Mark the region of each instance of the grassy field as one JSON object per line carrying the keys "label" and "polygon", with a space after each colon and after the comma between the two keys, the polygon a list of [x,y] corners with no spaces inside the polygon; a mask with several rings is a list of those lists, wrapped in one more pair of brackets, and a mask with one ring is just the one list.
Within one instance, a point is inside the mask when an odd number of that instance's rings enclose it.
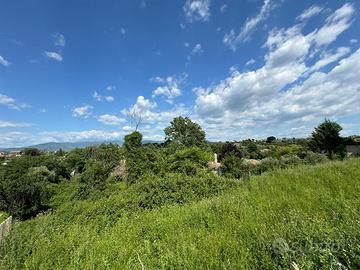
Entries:
{"label": "grassy field", "polygon": [[165,205],[156,209],[131,212],[116,209],[122,205],[120,197],[113,197],[108,205],[108,199],[63,204],[56,212],[15,224],[11,234],[0,248],[0,269],[141,269],[142,265],[147,269],[289,269],[291,263],[296,263],[300,269],[360,269],[360,159],[354,159],[342,162],[334,162],[313,166],[302,166],[291,169],[281,170],[255,177],[234,187],[231,191],[227,191],[221,195],[182,205]]}

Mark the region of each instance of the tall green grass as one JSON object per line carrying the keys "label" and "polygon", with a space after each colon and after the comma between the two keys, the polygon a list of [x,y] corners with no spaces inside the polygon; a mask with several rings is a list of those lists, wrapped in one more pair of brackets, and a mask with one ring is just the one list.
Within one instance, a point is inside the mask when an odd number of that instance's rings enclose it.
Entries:
{"label": "tall green grass", "polygon": [[335,162],[314,166],[305,166],[272,172],[262,176],[254,177],[221,195],[181,205],[169,205],[163,204],[151,210],[135,211],[117,211],[125,205],[121,196],[112,198],[110,203],[105,199],[63,204],[58,211],[23,222],[16,223],[11,233],[0,248],[0,269],[141,269],[142,264],[148,269],[288,269],[292,262],[296,263],[300,269],[360,269],[360,159],[341,162]]}

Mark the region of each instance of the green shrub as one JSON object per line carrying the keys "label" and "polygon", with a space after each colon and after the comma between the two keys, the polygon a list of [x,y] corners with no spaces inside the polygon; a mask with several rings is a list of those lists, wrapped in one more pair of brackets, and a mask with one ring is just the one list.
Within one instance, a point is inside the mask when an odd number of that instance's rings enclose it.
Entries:
{"label": "green shrub", "polygon": [[275,169],[280,168],[280,161],[277,159],[272,157],[269,157],[262,159],[260,165],[258,167],[260,173],[268,171],[271,171]]}
{"label": "green shrub", "polygon": [[315,153],[311,151],[307,151],[305,157],[304,155],[304,160],[306,163],[313,164],[313,165],[318,163],[322,163],[328,161],[328,159],[326,155],[321,153]]}
{"label": "green shrub", "polygon": [[280,158],[280,167],[285,168],[299,165],[304,163],[304,161],[297,156],[295,155],[285,155]]}
{"label": "green shrub", "polygon": [[235,187],[236,183],[233,181],[216,176],[211,173],[204,173],[200,174],[195,177],[171,173],[160,177],[150,174],[145,176],[127,191],[127,195],[131,201],[135,202],[138,207],[147,209],[151,209],[170,204],[183,204],[188,202],[195,201],[205,198],[217,195],[223,191]]}
{"label": "green shrub", "polygon": [[174,172],[183,173],[187,175],[196,175],[199,171],[207,168],[209,162],[212,158],[212,153],[206,152],[201,149],[197,147],[190,147],[178,151],[168,157],[167,162],[166,160],[164,171],[169,172]]}
{"label": "green shrub", "polygon": [[249,176],[250,172],[251,165],[243,163],[243,160],[234,155],[228,155],[223,159],[222,164],[222,170],[221,168],[222,173],[225,177],[234,178],[238,178],[236,179],[242,178],[246,178]]}
{"label": "green shrub", "polygon": [[80,178],[80,182],[86,190],[90,190],[97,189],[101,190],[105,188],[106,183],[106,179],[107,179],[109,175],[109,171],[107,167],[104,163],[97,161],[93,160],[89,160],[86,165],[84,171],[81,175]]}

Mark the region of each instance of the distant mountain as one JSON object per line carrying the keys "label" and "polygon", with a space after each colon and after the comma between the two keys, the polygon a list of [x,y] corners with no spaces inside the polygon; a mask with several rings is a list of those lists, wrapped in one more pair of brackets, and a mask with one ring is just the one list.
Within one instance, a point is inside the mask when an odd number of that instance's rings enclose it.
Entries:
{"label": "distant mountain", "polygon": [[96,142],[52,142],[34,145],[24,147],[4,148],[0,148],[0,151],[4,151],[8,152],[13,151],[20,151],[26,148],[36,148],[42,151],[57,151],[61,149],[65,151],[69,151],[76,148],[82,148],[90,146],[94,146],[99,145],[103,143],[116,143],[120,144],[123,142],[119,141],[100,141]]}
{"label": "distant mountain", "polygon": [[[122,144],[122,141],[99,141],[95,142],[52,142],[34,145],[21,147],[7,148],[0,148],[0,151],[10,152],[11,151],[20,151],[26,148],[36,148],[42,151],[57,151],[61,149],[65,151],[69,151],[74,149],[77,148],[84,148],[90,146],[94,146],[99,145],[104,143],[107,144],[109,143]],[[162,141],[147,140],[143,140],[142,144],[158,143],[162,143]]]}

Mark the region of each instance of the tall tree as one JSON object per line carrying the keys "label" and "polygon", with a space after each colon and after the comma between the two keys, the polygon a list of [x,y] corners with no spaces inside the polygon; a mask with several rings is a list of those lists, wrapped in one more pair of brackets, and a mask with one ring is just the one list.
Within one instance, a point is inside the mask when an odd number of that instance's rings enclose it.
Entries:
{"label": "tall tree", "polygon": [[318,150],[325,151],[330,159],[333,159],[334,153],[341,153],[343,149],[343,140],[341,136],[340,137],[340,132],[343,128],[337,123],[326,119],[312,132],[312,136],[310,142],[310,147],[314,150]]}
{"label": "tall tree", "polygon": [[186,146],[199,146],[205,143],[206,139],[206,135],[204,130],[202,129],[200,125],[194,122],[190,118],[181,116],[175,118],[171,121],[170,126],[166,127],[164,130],[166,136],[165,139],[167,141],[172,141],[177,142]]}

